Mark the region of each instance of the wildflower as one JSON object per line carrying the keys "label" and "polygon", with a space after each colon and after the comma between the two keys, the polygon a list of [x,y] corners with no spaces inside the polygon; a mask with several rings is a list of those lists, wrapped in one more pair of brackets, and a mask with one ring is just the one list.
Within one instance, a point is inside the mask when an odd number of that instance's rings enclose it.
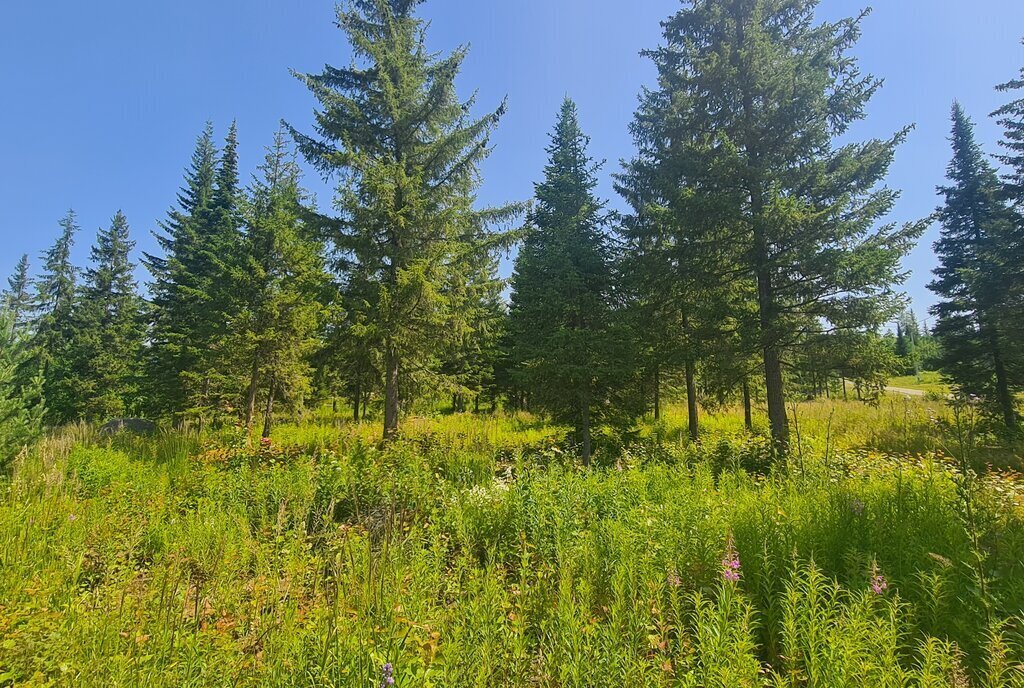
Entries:
{"label": "wildflower", "polygon": [[382,681],[379,688],[387,688],[394,685],[393,666],[389,661],[382,667]]}
{"label": "wildflower", "polygon": [[683,582],[680,576],[674,571],[670,571],[668,575],[668,581],[669,585],[675,588],[682,587]]}
{"label": "wildflower", "polygon": [[888,589],[888,584],[884,576],[879,574],[872,577],[871,589],[876,595],[880,595]]}
{"label": "wildflower", "polygon": [[722,561],[722,576],[724,580],[735,583],[739,581],[741,576],[741,564],[738,552],[731,536],[729,537],[725,556]]}
{"label": "wildflower", "polygon": [[850,504],[850,508],[851,512],[860,517],[863,514],[865,507],[864,503],[860,499],[854,498]]}
{"label": "wildflower", "polygon": [[873,593],[877,595],[882,595],[888,588],[888,583],[886,579],[879,570],[877,564],[873,564],[870,586]]}

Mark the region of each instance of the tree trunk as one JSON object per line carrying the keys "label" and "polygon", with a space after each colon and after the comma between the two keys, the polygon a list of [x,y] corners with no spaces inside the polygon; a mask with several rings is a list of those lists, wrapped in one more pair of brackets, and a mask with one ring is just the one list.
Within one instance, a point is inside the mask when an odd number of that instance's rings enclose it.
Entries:
{"label": "tree trunk", "polygon": [[995,334],[990,334],[996,382],[996,389],[997,401],[1001,410],[1006,428],[1012,433],[1016,433],[1019,429],[1014,397],[1009,388],[1007,373],[998,339]]}
{"label": "tree trunk", "polygon": [[753,432],[752,414],[751,395],[750,391],[749,380],[745,377],[742,384],[745,427],[748,432]]}
{"label": "tree trunk", "polygon": [[272,377],[268,389],[267,403],[265,408],[263,429],[262,434],[262,438],[266,439],[270,437],[272,428],[274,399],[276,391],[276,379]]}
{"label": "tree trunk", "polygon": [[762,267],[758,272],[758,285],[761,332],[763,340],[763,356],[768,413],[772,437],[777,450],[783,453],[788,452],[789,438],[788,417],[785,406],[785,398],[781,354],[773,332],[774,324],[774,302],[770,274],[767,269]]}
{"label": "tree trunk", "polygon": [[353,397],[353,420],[357,425],[360,421],[360,407],[362,398],[361,383],[357,380]]}
{"label": "tree trunk", "polygon": [[255,417],[258,386],[259,368],[257,360],[254,357],[251,373],[250,382],[247,394],[245,424],[247,435],[251,434]]}
{"label": "tree trunk", "polygon": [[695,382],[695,366],[692,360],[687,361],[685,370],[687,394],[688,420],[689,438],[694,442],[699,441],[699,420],[696,389]]}
{"label": "tree trunk", "polygon": [[848,399],[847,382],[845,372],[843,374],[842,380],[843,398],[844,402],[849,400]]}
{"label": "tree trunk", "polygon": [[384,416],[384,440],[394,439],[398,433],[399,417],[399,361],[393,343],[387,342],[385,349],[385,383]]}
{"label": "tree trunk", "polygon": [[660,378],[660,366],[656,365],[654,369],[654,378],[653,383],[654,387],[653,391],[654,403],[654,420],[658,422],[661,418]]}

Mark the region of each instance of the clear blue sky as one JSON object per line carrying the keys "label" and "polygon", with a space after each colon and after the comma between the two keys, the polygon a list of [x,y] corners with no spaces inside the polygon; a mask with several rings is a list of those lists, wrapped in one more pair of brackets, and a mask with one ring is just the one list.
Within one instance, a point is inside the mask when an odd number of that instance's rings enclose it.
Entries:
{"label": "clear blue sky", "polygon": [[[154,249],[150,233],[172,203],[196,136],[207,119],[213,120],[221,137],[232,118],[239,120],[243,171],[251,173],[282,117],[307,130],[315,103],[287,69],[316,71],[325,63],[346,63],[349,55],[341,33],[334,26],[331,0],[177,0],[170,2],[49,0],[45,2],[3,2],[0,15],[0,128],[4,133],[4,163],[0,173],[0,275],[7,276],[22,253],[29,253],[37,267],[39,253],[55,239],[58,220],[69,206],[77,210],[83,230],[75,255],[83,263],[95,231],[120,208],[126,212],[141,249]],[[494,105],[508,95],[510,110],[494,140],[496,151],[485,167],[484,203],[528,198],[544,161],[546,137],[561,99],[567,94],[578,101],[595,156],[609,160],[602,189],[612,197],[609,175],[632,150],[627,128],[641,85],[650,81],[654,71],[637,53],[660,42],[659,22],[677,9],[678,0],[518,0],[511,2],[429,0],[422,11],[432,22],[430,45],[443,51],[465,42],[473,47],[459,85],[465,95],[478,88],[481,107]],[[889,183],[904,192],[895,219],[914,219],[931,213],[948,158],[948,109],[956,97],[976,119],[982,140],[992,152],[999,133],[987,116],[1002,100],[992,86],[1015,75],[1024,62],[1024,2],[1016,0],[875,0],[876,8],[864,25],[865,36],[856,50],[864,69],[886,79],[858,136],[887,136],[908,122],[918,127],[899,152]],[[907,286],[921,316],[932,299],[925,287],[933,261],[934,228],[906,263],[914,273]],[[865,3],[853,0],[822,0],[821,13],[830,18],[856,13]]]}

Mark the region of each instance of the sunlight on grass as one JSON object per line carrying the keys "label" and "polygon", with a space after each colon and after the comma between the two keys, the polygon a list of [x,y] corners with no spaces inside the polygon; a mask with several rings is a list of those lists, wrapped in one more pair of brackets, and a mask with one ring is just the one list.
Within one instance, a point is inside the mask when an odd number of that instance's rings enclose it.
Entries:
{"label": "sunlight on grass", "polygon": [[103,439],[82,425],[47,440],[19,462],[0,502],[0,685],[149,686],[376,686],[388,661],[398,687],[444,686],[968,686],[1021,685],[1021,610],[1024,606],[1024,484],[1011,473],[991,473],[968,487],[975,528],[966,526],[964,483],[936,438],[946,413],[935,404],[894,399],[879,405],[807,403],[794,408],[802,442],[788,465],[777,465],[763,435],[746,435],[736,412],[708,415],[700,446],[681,441],[686,409],[671,407],[662,423],[645,425],[638,442],[613,457],[605,447],[605,468],[582,470],[561,443],[565,431],[525,415],[409,419],[403,441],[382,449],[377,423],[356,425],[320,415],[314,423],[279,427],[272,443],[254,444],[232,435]]}

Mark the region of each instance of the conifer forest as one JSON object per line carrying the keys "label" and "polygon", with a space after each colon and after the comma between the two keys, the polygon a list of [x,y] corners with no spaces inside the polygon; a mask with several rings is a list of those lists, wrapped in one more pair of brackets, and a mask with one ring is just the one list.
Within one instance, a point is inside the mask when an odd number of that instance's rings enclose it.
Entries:
{"label": "conifer forest", "polygon": [[[849,135],[885,85],[854,57],[867,13],[825,21],[817,0],[682,0],[644,56],[657,78],[629,94],[633,155],[612,165],[595,157],[582,110],[570,97],[544,122],[546,164],[534,174],[532,197],[482,204],[483,169],[510,103],[483,101],[461,74],[470,48],[434,51],[422,0],[345,0],[336,8],[337,36],[353,57],[314,72],[294,71],[293,94],[316,112],[311,124],[282,120],[261,160],[241,161],[238,124],[214,121],[199,129],[159,226],[136,224],[112,203],[109,224],[90,234],[73,210],[50,208],[52,232],[18,262],[0,294],[0,686],[443,688],[1024,687],[1024,64],[1005,64],[997,112],[970,112],[960,104],[924,116],[948,121],[948,165],[931,214],[908,223],[890,219],[901,191],[887,183],[911,126],[867,141]],[[907,255],[937,226],[928,324],[904,293]],[[998,128],[1002,140],[990,150],[975,129],[980,121]],[[311,192],[313,180],[330,185],[332,198]],[[76,245],[91,245],[86,262],[74,260]],[[617,202],[599,191],[610,179]]]}

